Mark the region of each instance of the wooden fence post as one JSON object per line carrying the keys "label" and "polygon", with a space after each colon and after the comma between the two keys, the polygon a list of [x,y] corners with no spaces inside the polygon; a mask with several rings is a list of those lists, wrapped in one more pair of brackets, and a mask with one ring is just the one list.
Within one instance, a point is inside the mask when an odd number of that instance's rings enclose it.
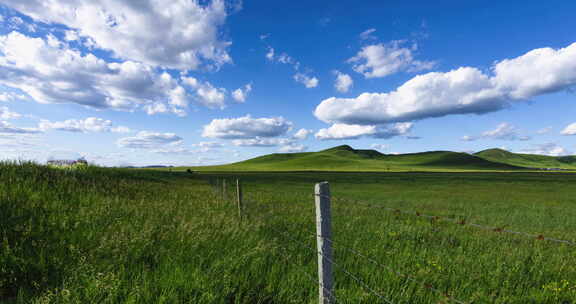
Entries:
{"label": "wooden fence post", "polygon": [[318,262],[319,294],[319,304],[330,304],[334,303],[332,294],[333,290],[332,262],[333,258],[332,254],[331,233],[330,190],[328,181],[315,184],[315,196],[316,218],[317,240]]}
{"label": "wooden fence post", "polygon": [[236,182],[237,198],[238,216],[241,221],[242,217],[242,210],[243,206],[242,197],[242,191],[241,184],[239,179],[237,179]]}

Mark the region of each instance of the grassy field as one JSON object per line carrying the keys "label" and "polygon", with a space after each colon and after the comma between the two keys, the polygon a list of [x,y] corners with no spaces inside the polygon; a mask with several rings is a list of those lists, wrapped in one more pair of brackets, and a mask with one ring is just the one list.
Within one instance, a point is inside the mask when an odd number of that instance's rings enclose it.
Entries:
{"label": "grassy field", "polygon": [[[312,191],[315,182],[329,180],[333,194],[333,231],[335,262],[394,303],[449,303],[445,294],[469,303],[576,303],[576,247],[419,217],[389,212],[385,207],[457,218],[475,223],[576,241],[576,175],[552,173],[336,173],[321,172],[301,173],[189,173],[146,170],[106,169],[91,167],[79,170],[52,169],[32,164],[1,163],[0,171],[0,303],[317,303],[317,286],[309,276],[315,277],[316,263],[314,234],[314,209]],[[335,272],[335,294],[340,303],[380,303],[379,299],[338,268]],[[245,217],[240,222],[233,198],[233,181],[241,178],[245,194]],[[350,252],[349,247],[418,281],[413,282]],[[228,180],[225,195],[220,191],[223,178]],[[424,285],[440,290],[438,294]]]}

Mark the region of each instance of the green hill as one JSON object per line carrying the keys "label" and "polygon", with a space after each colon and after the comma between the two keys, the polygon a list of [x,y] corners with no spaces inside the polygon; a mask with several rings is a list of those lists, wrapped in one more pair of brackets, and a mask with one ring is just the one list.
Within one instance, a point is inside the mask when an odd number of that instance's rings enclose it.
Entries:
{"label": "green hill", "polygon": [[193,167],[192,170],[207,171],[467,171],[490,170],[514,170],[523,169],[514,165],[491,161],[475,155],[448,151],[436,151],[406,154],[383,154],[374,150],[357,150],[347,145],[343,145],[317,152],[293,153],[276,153],[262,156],[236,163],[217,166]]}
{"label": "green hill", "polygon": [[477,153],[475,155],[489,161],[498,163],[530,168],[548,168],[571,169],[576,169],[576,156],[561,156],[557,157],[551,156],[527,154],[515,153],[500,149],[487,149],[489,150],[484,150]]}

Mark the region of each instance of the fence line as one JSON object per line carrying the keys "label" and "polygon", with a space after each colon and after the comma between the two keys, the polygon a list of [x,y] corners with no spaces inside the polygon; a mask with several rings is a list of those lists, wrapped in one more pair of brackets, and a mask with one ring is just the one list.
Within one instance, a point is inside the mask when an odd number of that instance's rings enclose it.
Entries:
{"label": "fence line", "polygon": [[[542,234],[533,234],[506,229],[502,227],[491,227],[469,222],[464,219],[460,219],[444,216],[439,216],[422,213],[415,211],[402,210],[397,208],[392,208],[370,202],[339,198],[313,193],[304,194],[297,192],[271,192],[259,190],[260,193],[270,194],[272,197],[284,194],[289,197],[294,196],[315,198],[320,197],[328,198],[338,202],[352,202],[362,207],[383,209],[398,214],[403,214],[426,218],[436,221],[442,220],[464,226],[468,226],[488,231],[508,233],[538,240],[553,242],[576,247],[576,243],[572,241],[546,237]],[[300,247],[306,248],[312,251],[352,279],[358,285],[384,302],[389,304],[393,303],[378,291],[369,285],[359,276],[351,272],[343,266],[335,262],[331,257],[327,256],[318,248],[314,248],[304,242],[293,237],[287,232],[280,231],[272,226],[266,226],[266,227],[289,240]],[[383,263],[353,248],[338,243],[340,248],[352,253],[356,256],[368,261],[377,266],[391,272],[397,276],[405,279],[427,289],[431,290],[450,301],[461,304],[468,303],[455,298],[448,292],[437,288],[424,280],[420,280],[412,275],[402,273],[396,270],[391,266]],[[259,198],[254,196],[255,201],[249,200],[248,201],[256,204],[246,203],[246,212],[251,213],[254,211],[264,211],[273,214],[268,218],[276,218],[285,214],[274,214],[276,209],[273,205],[273,200],[270,198],[270,204],[264,204],[256,202]],[[327,292],[329,297],[334,301],[338,301],[333,291],[323,285],[321,281],[319,282],[311,275],[303,270],[295,268],[300,272],[306,276],[309,280],[319,284],[319,288]],[[328,237],[315,233],[306,230],[305,233],[315,237],[320,237],[332,244],[336,243]],[[288,248],[280,244],[277,248],[281,248],[284,252],[288,252]],[[287,262],[293,263],[284,253],[282,256]],[[226,191],[223,186],[220,190],[216,185],[215,190]],[[259,205],[258,208],[253,208],[255,204]]]}
{"label": "fence line", "polygon": [[394,304],[383,296],[372,288],[362,280],[342,266],[336,263],[331,259],[325,255],[320,251],[298,240],[283,232],[271,227],[268,227],[276,232],[285,236],[296,244],[301,247],[310,249],[318,254],[322,256],[329,261],[332,265],[341,270],[354,280],[358,284],[382,300],[390,304]]}
{"label": "fence line", "polygon": [[[350,199],[331,197],[332,200],[340,202],[349,202],[365,204],[365,207],[373,207],[387,210],[392,212],[428,218],[434,220],[444,220],[461,225],[465,225],[493,232],[501,232],[518,235],[539,240],[547,241],[551,242],[564,244],[572,246],[576,246],[576,242],[556,238],[546,237],[542,234],[536,234],[506,229],[502,227],[492,227],[478,224],[443,216],[431,215],[415,211],[407,211],[396,208],[387,207],[368,202]],[[281,194],[307,196],[319,196],[315,194],[306,194],[299,192],[280,192]],[[260,191],[271,194],[274,194],[275,192]]]}

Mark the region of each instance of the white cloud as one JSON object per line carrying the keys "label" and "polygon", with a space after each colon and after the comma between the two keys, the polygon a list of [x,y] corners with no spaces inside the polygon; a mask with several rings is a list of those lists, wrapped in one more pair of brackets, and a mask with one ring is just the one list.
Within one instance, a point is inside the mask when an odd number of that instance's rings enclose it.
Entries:
{"label": "white cloud", "polygon": [[200,142],[197,144],[193,144],[193,146],[195,146],[203,148],[219,148],[224,147],[224,144],[217,142]]}
{"label": "white cloud", "polygon": [[363,32],[359,35],[360,39],[363,40],[375,39],[377,38],[372,35],[375,31],[376,33],[376,29],[375,28],[371,28]]}
{"label": "white cloud", "polygon": [[383,144],[373,144],[372,143],[371,148],[382,151],[388,150],[390,147],[389,145]]}
{"label": "white cloud", "polygon": [[270,47],[268,47],[268,51],[265,56],[267,60],[272,61],[274,61],[275,56],[275,52],[274,48]]}
{"label": "white cloud", "polygon": [[576,84],[576,42],[567,47],[555,50],[551,48],[541,48],[530,51],[519,57],[511,59],[506,59],[499,62],[493,68],[495,74],[493,81],[500,92],[503,92],[512,99],[525,99],[548,93],[566,89]]}
{"label": "white cloud", "polygon": [[486,131],[479,136],[471,135],[466,135],[461,138],[462,141],[475,141],[481,139],[491,139],[513,141],[526,141],[531,139],[531,136],[521,135],[519,129],[507,122],[503,122],[498,125],[495,129]]}
{"label": "white cloud", "polygon": [[0,102],[9,102],[19,100],[25,100],[26,98],[26,96],[18,93],[12,92],[0,92]]}
{"label": "white cloud", "polygon": [[524,149],[518,153],[536,154],[552,156],[560,156],[569,155],[572,153],[563,147],[555,143],[546,143],[544,144],[535,144],[532,148]]}
{"label": "white cloud", "polygon": [[406,82],[395,91],[388,93],[364,93],[355,98],[329,98],[321,102],[315,110],[315,114],[321,121],[353,124],[380,124],[384,123],[408,121],[451,114],[482,113],[498,110],[505,106],[505,102],[502,97],[492,86],[490,79],[475,68],[461,68],[445,73],[439,73],[435,72],[417,76]]}
{"label": "white cloud", "polygon": [[80,37],[78,31],[72,30],[66,30],[65,33],[64,39],[67,41],[75,41],[80,40]]}
{"label": "white cloud", "polygon": [[315,77],[311,77],[305,74],[301,73],[296,73],[293,78],[294,78],[295,81],[300,83],[304,85],[307,88],[313,88],[318,86],[319,82],[319,80]]}
{"label": "white cloud", "polygon": [[416,45],[411,48],[401,47],[401,41],[394,41],[388,44],[377,44],[365,46],[353,57],[347,61],[354,64],[353,69],[367,78],[373,78],[384,77],[402,71],[416,71],[430,69],[434,66],[434,62],[424,62],[415,60],[413,52],[416,48]]}
{"label": "white cloud", "polygon": [[227,91],[223,88],[218,88],[214,87],[211,83],[207,82],[202,82],[193,77],[183,77],[182,82],[194,90],[197,96],[198,101],[202,104],[209,108],[215,108],[224,109],[226,105],[225,102]]}
{"label": "white cloud", "polygon": [[280,63],[285,64],[292,66],[297,71],[300,67],[300,63],[295,59],[286,53],[282,53],[278,54],[275,50],[275,49],[269,46],[267,48],[268,50],[265,56],[268,61]]}
{"label": "white cloud", "polygon": [[537,134],[548,134],[550,131],[551,133],[552,127],[546,127],[544,128],[543,128],[537,131]]}
{"label": "white cloud", "polygon": [[183,95],[183,90],[176,80],[167,73],[157,73],[155,69],[141,63],[129,61],[121,63],[108,63],[90,54],[84,54],[68,47],[63,43],[50,36],[46,39],[29,37],[16,32],[0,37],[0,84],[19,89],[40,103],[74,103],[101,109],[108,108],[124,110],[132,110],[142,107],[146,108],[154,104],[164,104],[166,111],[179,112],[186,108],[187,102]]}
{"label": "white cloud", "polygon": [[294,144],[290,144],[282,146],[278,151],[282,153],[292,153],[303,152],[307,150],[307,147],[301,144],[296,144],[292,143]]}
{"label": "white cloud", "polygon": [[237,118],[213,119],[210,124],[204,126],[202,136],[210,138],[237,139],[249,139],[259,137],[275,137],[283,135],[292,128],[292,123],[286,120],[282,117],[262,118],[253,118],[249,115]]}
{"label": "white cloud", "polygon": [[3,134],[33,134],[42,133],[42,130],[35,128],[24,128],[16,127],[5,121],[0,121],[0,135]]}
{"label": "white cloud", "polygon": [[101,49],[110,50],[118,58],[138,61],[150,65],[184,70],[197,69],[205,63],[216,68],[231,61],[227,51],[229,42],[221,40],[220,29],[226,21],[227,13],[224,0],[203,1],[204,5],[197,1],[146,0],[136,1],[82,0],[55,0],[51,1],[35,0],[2,0],[3,3],[39,21],[47,23],[62,24],[78,32],[81,36],[88,37]]}
{"label": "white cloud", "polygon": [[572,123],[564,128],[561,132],[562,135],[576,135],[576,123]]}
{"label": "white cloud", "polygon": [[498,125],[495,129],[487,131],[482,133],[482,137],[485,138],[503,140],[508,140],[513,141],[518,140],[523,141],[530,140],[532,137],[521,135],[519,134],[519,130],[514,126],[505,122]]}
{"label": "white cloud", "polygon": [[129,128],[124,126],[117,126],[119,127],[114,127],[110,129],[111,132],[116,133],[130,133],[134,131]]}
{"label": "white cloud", "polygon": [[246,100],[249,94],[252,90],[252,85],[250,84],[246,84],[245,86],[237,89],[232,92],[232,95],[233,99],[237,101],[237,102],[244,103]]}
{"label": "white cloud", "polygon": [[46,120],[41,120],[39,124],[39,129],[44,131],[53,130],[63,131],[84,133],[97,132],[104,132],[127,133],[131,132],[131,130],[124,126],[113,127],[112,121],[94,117],[89,117],[83,120],[71,119],[57,122],[53,122]]}
{"label": "white cloud", "polygon": [[255,137],[257,138],[241,139],[232,140],[232,144],[236,146],[251,147],[271,147],[281,145],[289,145],[293,142],[289,139],[283,138],[267,138]]}
{"label": "white cloud", "polygon": [[217,142],[200,142],[196,144],[192,144],[193,147],[197,147],[201,148],[198,150],[201,152],[208,152],[216,150],[220,148],[224,147],[224,144]]}
{"label": "white cloud", "polygon": [[316,138],[322,140],[356,139],[366,136],[368,137],[385,139],[407,134],[413,126],[413,123],[397,123],[390,126],[359,125],[341,124],[334,124],[328,128],[320,129],[315,135]]}
{"label": "white cloud", "polygon": [[353,86],[353,81],[349,74],[342,73],[338,71],[333,71],[336,76],[336,80],[334,86],[338,91],[344,93],[348,92],[351,87]]}
{"label": "white cloud", "polygon": [[182,138],[173,133],[159,133],[155,132],[141,131],[136,136],[130,137],[126,137],[118,139],[117,144],[120,147],[126,148],[141,149],[158,149],[165,148],[165,146],[176,146],[182,143]]}
{"label": "white cloud", "polygon": [[477,136],[466,135],[462,137],[461,138],[462,141],[466,141],[469,142],[478,140],[480,138]]}
{"label": "white cloud", "polygon": [[303,129],[299,129],[292,137],[295,139],[302,140],[308,139],[307,138],[312,132],[312,130],[310,130],[302,128]]}
{"label": "white cloud", "polygon": [[0,108],[0,119],[7,120],[12,119],[16,119],[21,117],[21,115],[15,112],[10,111],[7,106],[3,106],[1,107]]}
{"label": "white cloud", "polygon": [[487,75],[477,68],[463,67],[447,72],[433,72],[413,77],[395,90],[388,93],[364,93],[355,98],[329,98],[322,101],[315,110],[316,117],[326,122],[369,125],[407,121],[457,114],[479,114],[501,110],[509,105],[511,101],[534,97],[541,94],[570,88],[576,85],[576,43],[565,48],[557,50],[547,48],[534,50],[518,58],[504,60],[495,64],[493,68],[493,76]]}

